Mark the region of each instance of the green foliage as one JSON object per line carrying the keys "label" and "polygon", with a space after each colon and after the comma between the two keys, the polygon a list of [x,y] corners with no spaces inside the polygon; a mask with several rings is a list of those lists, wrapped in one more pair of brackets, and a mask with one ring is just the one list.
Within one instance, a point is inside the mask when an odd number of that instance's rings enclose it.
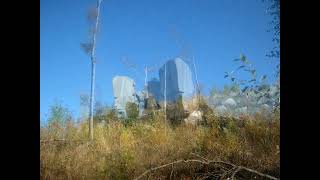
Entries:
{"label": "green foliage", "polygon": [[66,131],[67,131],[69,125],[72,124],[72,117],[71,112],[65,107],[61,105],[63,104],[57,103],[56,103],[50,107],[50,111],[48,119],[46,125],[42,131],[48,133],[48,138],[51,139],[64,139],[66,135]]}
{"label": "green foliage", "polygon": [[280,58],[280,0],[262,0],[263,2],[267,2],[267,12],[271,17],[272,15],[272,20],[270,23],[272,27],[268,30],[273,32],[273,38],[272,40],[275,44],[275,46],[273,50],[267,56],[271,57]]}
{"label": "green foliage", "polygon": [[107,119],[107,117],[108,113],[112,110],[111,109],[108,105],[104,105],[100,102],[98,100],[95,105],[94,112],[94,121],[97,122],[101,122]]}
{"label": "green foliage", "polygon": [[[223,92],[224,95],[227,95],[231,92],[239,93],[240,92],[240,88],[238,84],[234,82],[230,85],[224,85]],[[218,92],[218,90],[217,90],[216,90],[213,92],[211,93]]]}
{"label": "green foliage", "polygon": [[64,125],[68,122],[67,121],[71,120],[71,113],[67,108],[62,106],[62,104],[56,103],[50,107],[50,113],[48,119],[48,124],[49,126],[53,125],[66,126]]}
{"label": "green foliage", "polygon": [[219,89],[215,87],[212,87],[210,91],[210,96],[212,96],[216,94],[220,93]]}
{"label": "green foliage", "polygon": [[106,122],[110,122],[114,121],[119,120],[117,116],[117,111],[113,108],[111,109],[109,110],[111,111],[108,111],[105,117],[106,117]]}
{"label": "green foliage", "polygon": [[[227,94],[231,91],[236,92],[239,94],[243,93],[244,94],[249,92],[253,92],[254,98],[257,102],[262,98],[266,98],[269,103],[267,104],[272,104],[273,108],[277,108],[280,107],[280,86],[279,79],[278,77],[278,81],[274,84],[272,88],[271,87],[271,85],[266,82],[267,76],[268,75],[262,75],[259,79],[256,77],[257,71],[250,62],[245,55],[241,54],[239,59],[235,59],[235,61],[239,61],[241,63],[237,69],[232,71],[226,75],[225,74],[225,78],[230,78],[232,82],[233,87],[225,86],[224,91],[225,96]],[[243,79],[243,80],[236,78],[235,72],[241,71],[240,70],[245,73],[249,73],[250,78],[248,79]]]}
{"label": "green foliage", "polygon": [[234,83],[233,83],[230,88],[231,93],[232,92],[236,92],[236,93],[240,92],[240,89],[239,85],[238,85]]}
{"label": "green foliage", "polygon": [[280,78],[280,0],[262,0],[263,2],[267,2],[267,12],[272,18],[271,22],[270,23],[271,27],[268,31],[274,32],[273,33],[273,37],[272,41],[274,42],[274,47],[267,55],[268,57],[273,58],[277,58],[279,61],[276,67],[276,76],[279,80]]}
{"label": "green foliage", "polygon": [[206,101],[201,97],[200,100],[199,105],[199,109],[203,114],[202,116],[204,125],[208,125],[210,123],[210,119],[211,121],[215,119],[215,117],[213,109],[209,107]]}
{"label": "green foliage", "polygon": [[226,96],[229,92],[230,90],[230,89],[228,85],[224,85],[223,92]]}
{"label": "green foliage", "polygon": [[153,110],[158,109],[157,105],[158,107],[156,100],[153,96],[149,96],[149,98],[146,98],[145,101],[145,109],[149,110]]}
{"label": "green foliage", "polygon": [[181,124],[183,121],[188,115],[188,114],[185,110],[183,105],[183,101],[181,96],[179,96],[176,101],[177,102],[169,103],[167,105],[167,111],[166,116],[167,114],[167,119],[170,121],[171,125],[175,126]]}
{"label": "green foliage", "polygon": [[139,106],[135,103],[129,102],[126,104],[126,108],[127,118],[133,120],[138,118],[139,114]]}

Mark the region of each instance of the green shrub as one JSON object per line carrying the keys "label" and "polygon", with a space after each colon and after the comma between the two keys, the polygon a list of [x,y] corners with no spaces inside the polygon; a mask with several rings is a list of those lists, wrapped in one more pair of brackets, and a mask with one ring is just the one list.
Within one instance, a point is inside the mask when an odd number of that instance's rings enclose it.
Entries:
{"label": "green shrub", "polygon": [[137,104],[136,103],[129,102],[126,104],[126,108],[127,118],[129,119],[133,119],[131,120],[137,119],[137,118],[139,115],[139,108]]}

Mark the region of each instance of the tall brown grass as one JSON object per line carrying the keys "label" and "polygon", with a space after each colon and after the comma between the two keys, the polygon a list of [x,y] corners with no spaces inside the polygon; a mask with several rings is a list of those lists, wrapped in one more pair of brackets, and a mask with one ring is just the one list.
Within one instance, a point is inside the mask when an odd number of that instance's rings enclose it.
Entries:
{"label": "tall brown grass", "polygon": [[280,120],[278,115],[270,116],[266,117],[262,115],[250,116],[244,116],[239,119],[235,119],[231,117],[217,117],[213,115],[207,117],[206,125],[193,126],[184,124],[172,127],[167,123],[165,125],[163,116],[161,114],[155,116],[149,120],[140,121],[138,120],[128,125],[116,120],[111,120],[104,124],[95,124],[94,141],[90,143],[78,140],[87,140],[88,134],[88,126],[87,122],[81,123],[77,125],[70,123],[64,128],[59,128],[57,125],[41,129],[41,138],[49,140],[63,137],[67,141],[57,142],[41,142],[40,167],[41,179],[133,179],[148,169],[157,166],[181,159],[187,159],[193,157],[191,153],[194,153],[211,160],[221,160],[254,169],[258,171],[279,177],[280,169],[280,151],[279,147],[280,143]]}

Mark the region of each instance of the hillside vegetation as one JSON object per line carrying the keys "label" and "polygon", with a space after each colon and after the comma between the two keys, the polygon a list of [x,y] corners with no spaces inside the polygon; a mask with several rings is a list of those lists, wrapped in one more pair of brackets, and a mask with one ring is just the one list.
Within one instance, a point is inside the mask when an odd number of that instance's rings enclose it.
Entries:
{"label": "hillside vegetation", "polygon": [[[275,112],[267,116],[262,113],[257,113],[253,115],[243,115],[238,118],[217,116],[208,106],[202,106],[209,109],[203,111],[203,122],[196,126],[183,123],[175,124],[164,122],[164,116],[161,111],[157,111],[144,118],[129,119],[118,119],[111,110],[103,117],[104,123],[96,122],[94,128],[94,141],[88,142],[88,122],[75,123],[69,115],[65,121],[52,120],[45,127],[41,127],[41,143],[40,166],[41,179],[134,179],[140,176],[140,179],[226,179],[234,174],[234,179],[263,179],[263,177],[245,170],[232,167],[226,163],[250,169],[279,178],[280,174],[280,120],[279,113]],[[208,162],[209,160],[226,162],[221,164],[199,163],[200,162]]]}

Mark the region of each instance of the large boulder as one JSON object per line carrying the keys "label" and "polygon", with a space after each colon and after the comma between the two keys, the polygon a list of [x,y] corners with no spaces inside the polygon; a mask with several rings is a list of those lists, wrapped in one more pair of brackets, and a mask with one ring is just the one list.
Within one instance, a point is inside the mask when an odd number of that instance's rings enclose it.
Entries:
{"label": "large boulder", "polygon": [[156,109],[160,109],[160,105],[156,102],[156,99],[152,96],[148,96],[150,97],[145,99],[144,109],[151,109],[155,110]]}
{"label": "large boulder", "polygon": [[184,118],[185,123],[195,125],[202,120],[202,115],[204,114],[200,111],[193,111],[185,120]]}
{"label": "large boulder", "polygon": [[239,93],[233,91],[229,93],[229,96],[234,97],[238,95]]}
{"label": "large boulder", "polygon": [[262,107],[262,109],[267,110],[267,111],[271,109],[271,107],[267,104],[263,104]]}
{"label": "large boulder", "polygon": [[135,84],[134,80],[126,76],[115,76],[112,80],[113,89],[114,101],[114,106],[119,113],[118,115],[122,117],[127,117],[126,111],[125,109],[126,105],[128,102],[133,103],[138,103],[135,91]]}
{"label": "large boulder", "polygon": [[224,105],[228,107],[234,107],[237,105],[236,101],[232,98],[228,98],[228,99],[224,101],[223,105]]}
{"label": "large boulder", "polygon": [[217,106],[221,104],[224,98],[224,96],[220,94],[216,93],[216,94],[210,96],[208,100],[208,104],[212,106]]}
{"label": "large boulder", "polygon": [[160,86],[160,91],[162,95],[162,101],[165,95],[165,94],[163,94],[166,87],[166,97],[167,102],[175,102],[180,96],[184,100],[189,97],[192,97],[194,94],[194,86],[192,76],[192,71],[188,64],[183,59],[179,58],[175,58],[166,62],[159,70]]}
{"label": "large boulder", "polygon": [[167,120],[169,120],[170,121],[172,125],[177,125],[183,122],[185,118],[187,118],[189,116],[190,112],[189,112],[186,110],[185,110],[181,101],[173,103],[168,103],[167,106],[166,110]]}
{"label": "large boulder", "polygon": [[248,112],[248,108],[246,107],[242,107],[235,109],[235,112],[239,114],[246,114]]}
{"label": "large boulder", "polygon": [[219,105],[221,106],[217,106],[215,109],[216,113],[221,114],[226,113],[227,112],[227,108],[223,105]]}

